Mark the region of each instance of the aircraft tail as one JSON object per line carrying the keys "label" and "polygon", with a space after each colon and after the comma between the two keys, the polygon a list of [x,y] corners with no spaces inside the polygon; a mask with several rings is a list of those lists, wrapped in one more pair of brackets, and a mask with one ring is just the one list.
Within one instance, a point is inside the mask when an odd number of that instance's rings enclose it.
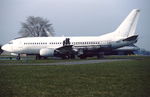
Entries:
{"label": "aircraft tail", "polygon": [[129,37],[135,35],[135,32],[136,28],[139,15],[140,10],[138,9],[133,9],[123,22],[121,24],[115,31],[116,34],[122,37]]}

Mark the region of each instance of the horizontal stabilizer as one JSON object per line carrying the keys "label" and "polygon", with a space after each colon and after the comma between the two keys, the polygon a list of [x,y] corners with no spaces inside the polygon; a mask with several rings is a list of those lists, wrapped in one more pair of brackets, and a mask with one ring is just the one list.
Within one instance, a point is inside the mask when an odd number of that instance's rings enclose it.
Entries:
{"label": "horizontal stabilizer", "polygon": [[123,40],[124,41],[130,41],[137,40],[138,35],[134,35],[134,36],[129,37]]}

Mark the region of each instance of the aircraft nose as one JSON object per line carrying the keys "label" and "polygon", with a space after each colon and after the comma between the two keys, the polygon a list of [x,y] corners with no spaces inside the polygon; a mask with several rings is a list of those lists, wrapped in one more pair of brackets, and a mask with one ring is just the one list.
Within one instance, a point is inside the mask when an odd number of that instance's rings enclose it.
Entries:
{"label": "aircraft nose", "polygon": [[6,46],[4,45],[0,48],[5,51],[6,50]]}
{"label": "aircraft nose", "polygon": [[3,45],[1,49],[5,51],[11,52],[11,48],[8,44],[4,44],[6,45]]}

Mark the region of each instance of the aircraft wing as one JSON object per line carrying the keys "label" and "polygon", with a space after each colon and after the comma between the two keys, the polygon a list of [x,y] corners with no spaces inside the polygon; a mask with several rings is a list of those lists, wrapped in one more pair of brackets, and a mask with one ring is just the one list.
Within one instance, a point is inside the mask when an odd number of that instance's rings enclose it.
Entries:
{"label": "aircraft wing", "polygon": [[72,50],[72,46],[74,45],[66,45],[61,47],[56,49],[56,51],[57,51],[66,52],[64,51]]}
{"label": "aircraft wing", "polygon": [[64,55],[75,55],[76,52],[75,51],[73,48],[73,45],[66,45],[64,46],[63,46],[59,48],[58,47],[55,51],[55,55],[57,56]]}
{"label": "aircraft wing", "polygon": [[88,52],[95,51],[110,51],[111,50],[111,46],[105,45],[107,46],[103,45],[98,45],[100,46],[93,45],[85,47],[79,46],[75,47],[72,45],[66,45],[64,46],[63,46],[59,48],[56,49],[55,52],[56,55],[75,55],[81,53],[81,52],[83,53],[87,52],[86,53]]}

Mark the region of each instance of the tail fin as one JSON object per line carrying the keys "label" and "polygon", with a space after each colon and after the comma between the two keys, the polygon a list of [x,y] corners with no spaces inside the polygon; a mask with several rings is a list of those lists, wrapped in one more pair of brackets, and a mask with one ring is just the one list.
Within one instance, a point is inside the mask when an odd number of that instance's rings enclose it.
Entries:
{"label": "tail fin", "polygon": [[119,34],[119,36],[123,37],[127,37],[131,36],[135,34],[136,27],[139,15],[140,10],[138,9],[133,9],[130,13],[126,18],[116,30],[115,33]]}

